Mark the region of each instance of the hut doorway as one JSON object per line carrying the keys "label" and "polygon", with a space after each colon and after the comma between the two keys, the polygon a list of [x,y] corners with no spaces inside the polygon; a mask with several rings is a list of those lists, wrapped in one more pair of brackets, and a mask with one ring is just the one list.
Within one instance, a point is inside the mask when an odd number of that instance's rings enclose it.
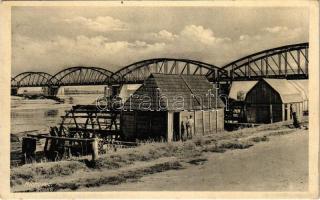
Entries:
{"label": "hut doorway", "polygon": [[180,120],[180,113],[178,112],[174,112],[173,119],[173,140],[175,141],[179,141],[180,139],[180,128],[179,124]]}

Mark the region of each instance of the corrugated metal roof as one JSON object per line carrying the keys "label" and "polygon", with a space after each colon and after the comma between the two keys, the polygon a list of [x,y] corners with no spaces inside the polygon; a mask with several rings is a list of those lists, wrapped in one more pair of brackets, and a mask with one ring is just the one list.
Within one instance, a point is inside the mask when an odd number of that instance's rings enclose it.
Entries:
{"label": "corrugated metal roof", "polygon": [[[248,91],[250,91],[258,81],[233,81],[231,86],[229,94],[229,98],[239,101],[244,100]],[[239,95],[242,94],[244,95]],[[241,96],[243,97],[240,97]]]}
{"label": "corrugated metal roof", "polygon": [[307,101],[308,99],[309,94],[308,89],[308,80],[289,80],[289,81],[300,93],[304,101]]}
{"label": "corrugated metal roof", "polygon": [[[141,110],[157,110],[161,109],[166,110],[190,110],[211,109],[215,108],[215,104],[216,100],[213,96],[209,99],[210,90],[212,95],[217,96],[215,91],[213,91],[214,85],[207,80],[205,76],[193,75],[174,75],[156,74],[152,74],[138,90],[133,94],[132,98],[127,100],[124,105],[124,109]],[[217,101],[217,107],[220,108],[225,106],[218,96]]]}
{"label": "corrugated metal roof", "polygon": [[270,79],[264,78],[263,80],[267,82],[274,90],[278,92],[281,98],[283,103],[289,103],[298,102],[302,102],[303,100],[303,98],[301,94],[297,88],[291,83],[288,80],[284,79]]}
{"label": "corrugated metal roof", "polygon": [[119,96],[120,97],[124,100],[126,101],[129,97],[132,94],[142,85],[140,84],[126,84],[122,85]]}

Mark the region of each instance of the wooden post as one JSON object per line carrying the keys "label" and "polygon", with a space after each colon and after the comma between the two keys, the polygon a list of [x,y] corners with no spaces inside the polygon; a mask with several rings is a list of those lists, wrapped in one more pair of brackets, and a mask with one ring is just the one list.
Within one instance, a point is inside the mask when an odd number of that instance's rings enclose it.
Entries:
{"label": "wooden post", "polygon": [[210,110],[208,111],[209,117],[209,133],[212,134],[211,120],[211,114],[212,110]]}
{"label": "wooden post", "polygon": [[218,133],[218,109],[216,108],[215,112],[216,116],[216,120],[215,118],[216,122],[216,133]]}
{"label": "wooden post", "polygon": [[94,138],[92,142],[92,161],[96,161],[97,160],[99,156],[98,151],[99,149],[98,144],[98,140],[99,142],[98,138]]}
{"label": "wooden post", "polygon": [[273,123],[273,117],[272,108],[272,104],[270,104],[270,123]]}
{"label": "wooden post", "polygon": [[204,116],[204,112],[202,109],[201,113],[202,111],[202,132],[203,130],[202,135],[206,134],[205,133],[205,127]]}
{"label": "wooden post", "polygon": [[[181,125],[181,120],[182,122],[181,117],[181,112],[179,112],[179,121],[178,119],[179,123],[179,126],[178,131],[179,129],[178,133],[179,131],[179,137],[178,141],[183,141],[182,138]],[[185,133],[184,132],[184,134],[185,134]]]}
{"label": "wooden post", "polygon": [[173,118],[174,118],[173,114],[174,116],[173,112],[167,112],[167,118],[166,116],[167,120],[167,142],[172,142],[173,140]]}
{"label": "wooden post", "polygon": [[246,114],[247,107],[246,109],[246,103],[243,108],[243,116],[241,117],[242,119],[240,120],[244,120],[245,122],[249,121],[247,119],[247,114],[246,116],[247,112]]}
{"label": "wooden post", "polygon": [[194,111],[194,118],[193,129],[193,133],[191,134],[194,134],[190,137],[194,137],[196,134],[196,111]]}
{"label": "wooden post", "polygon": [[288,104],[287,112],[288,120],[291,120],[292,118],[292,116],[291,113],[292,115],[291,110],[291,104]]}
{"label": "wooden post", "polygon": [[282,104],[282,121],[285,121],[285,104]]}
{"label": "wooden post", "polygon": [[29,158],[31,163],[35,158],[36,144],[36,140],[35,138],[27,137],[23,137],[22,142],[22,146],[23,160],[24,164],[28,163],[28,160]]}

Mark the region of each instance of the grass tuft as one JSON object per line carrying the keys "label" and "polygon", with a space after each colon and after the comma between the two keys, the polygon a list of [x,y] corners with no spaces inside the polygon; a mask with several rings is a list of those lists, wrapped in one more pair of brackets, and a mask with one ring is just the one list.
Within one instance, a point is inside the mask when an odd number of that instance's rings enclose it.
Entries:
{"label": "grass tuft", "polygon": [[250,147],[253,146],[253,143],[249,141],[242,141],[236,140],[233,140],[229,141],[222,141],[219,145],[220,148],[229,149],[245,149]]}
{"label": "grass tuft", "polygon": [[268,140],[270,139],[266,136],[256,136],[258,137],[254,137],[250,139],[250,141],[255,142],[269,141]]}

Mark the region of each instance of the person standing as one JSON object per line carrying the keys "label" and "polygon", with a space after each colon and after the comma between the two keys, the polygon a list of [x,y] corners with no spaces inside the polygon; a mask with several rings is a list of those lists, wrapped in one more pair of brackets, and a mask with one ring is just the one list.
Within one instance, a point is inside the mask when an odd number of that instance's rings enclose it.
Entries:
{"label": "person standing", "polygon": [[192,132],[193,126],[193,120],[191,114],[188,120],[187,118],[186,129],[187,127],[187,135],[188,139],[192,139],[193,130]]}
{"label": "person standing", "polygon": [[300,124],[298,120],[297,113],[294,105],[293,107],[291,103],[290,107],[290,110],[293,121],[293,124],[295,128],[300,128]]}

